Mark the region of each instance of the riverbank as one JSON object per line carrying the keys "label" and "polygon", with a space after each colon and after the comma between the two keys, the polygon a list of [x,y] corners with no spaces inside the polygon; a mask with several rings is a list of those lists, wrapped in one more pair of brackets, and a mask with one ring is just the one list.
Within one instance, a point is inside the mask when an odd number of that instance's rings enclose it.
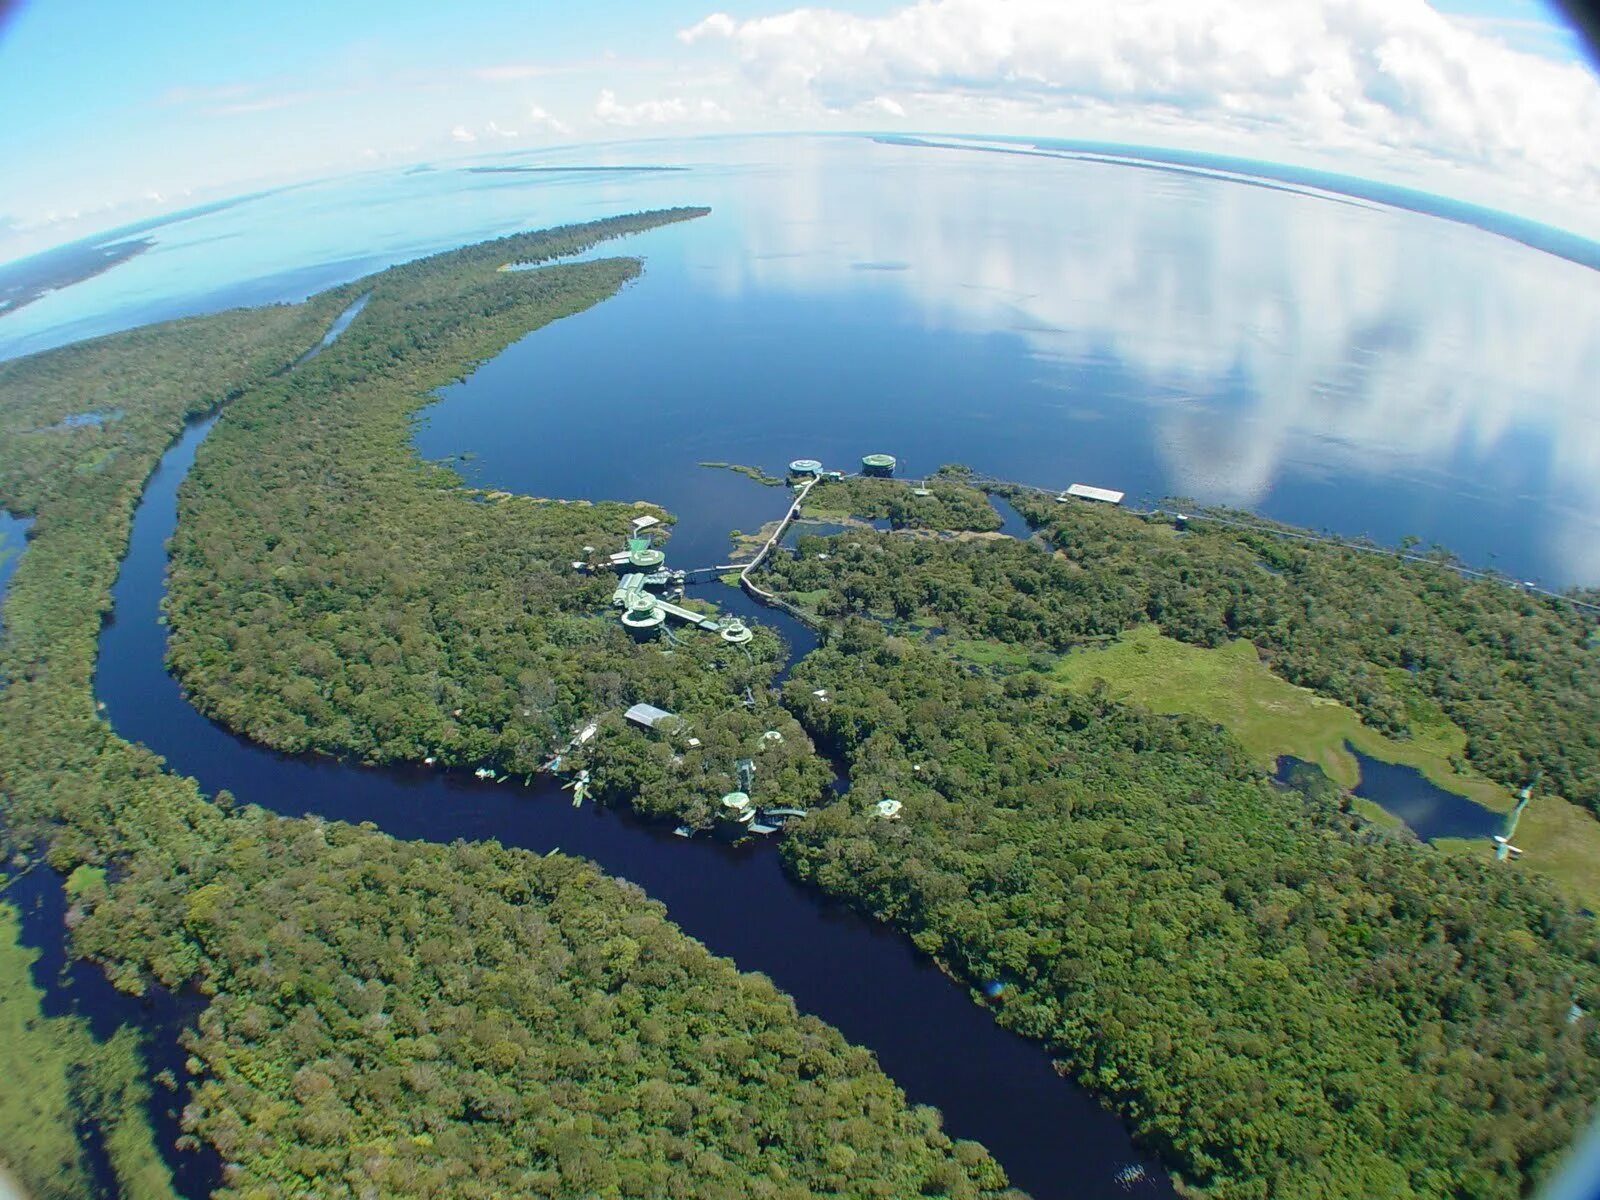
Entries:
{"label": "riverbank", "polygon": [[[1328,975],[1328,964],[1350,968],[1355,936],[1339,926],[1344,912],[1374,913],[1384,936],[1414,948],[1422,945],[1411,905],[1395,905],[1395,896],[1434,896],[1451,909],[1440,918],[1483,927],[1482,944],[1494,950],[1528,932],[1517,924],[1539,920],[1550,945],[1536,946],[1521,964],[1539,980],[1563,970],[1569,947],[1560,913],[1536,896],[1476,916],[1455,911],[1486,876],[1433,871],[1436,865],[1397,847],[1367,847],[1326,815],[1297,813],[1240,765],[1236,744],[1196,723],[1175,725],[1111,703],[1073,704],[1060,697],[975,678],[925,647],[871,638],[875,625],[845,620],[831,630],[827,654],[801,664],[784,707],[804,715],[809,732],[850,753],[853,789],[800,826],[805,846],[784,845],[798,873],[874,916],[893,921],[918,945],[958,968],[970,984],[1001,1001],[999,1018],[1035,1038],[1057,1040],[1075,1056],[1075,1072],[1103,1094],[1118,1098],[1132,1118],[1158,1122],[1152,1132],[1194,1176],[1222,1175],[1221,1184],[1253,1189],[1258,1178],[1277,1178],[1315,1122],[1365,1121],[1339,1111],[1313,1113],[1283,1144],[1259,1146],[1260,1156],[1233,1173],[1228,1147],[1257,1146],[1250,1138],[1252,1113],[1229,1107],[1234,1093],[1220,1092],[1196,1056],[1170,1054],[1171,1041],[1228,1059],[1229,1076],[1255,1086],[1272,1110],[1298,1122],[1300,1096],[1325,1096],[1335,1086],[1369,1087],[1386,1102],[1426,1104],[1434,1098],[1430,1077],[1413,1089],[1393,1084],[1425,1058],[1394,1058],[1393,1045],[1368,1036],[1374,1030],[1408,1028],[1383,998],[1365,995],[1356,976]],[[125,734],[147,719],[151,741],[175,765],[191,764],[209,787],[233,786],[238,800],[309,807],[315,797],[318,816],[373,820],[400,837],[498,837],[502,822],[511,837],[544,837],[559,827],[575,833],[575,845],[595,844],[607,869],[671,895],[675,912],[712,906],[711,928],[741,948],[744,965],[775,957],[799,996],[807,985],[848,1015],[852,1004],[876,1009],[870,1016],[886,1026],[874,1028],[890,1046],[897,1037],[924,1061],[928,1045],[960,1046],[962,1059],[920,1065],[951,1098],[948,1120],[953,1129],[970,1119],[999,1138],[1024,1138],[1013,1179],[1025,1183],[1036,1172],[1046,1188],[1068,1177],[1077,1190],[1123,1176],[1127,1161],[1101,1176],[1102,1156],[1117,1149],[1116,1121],[1094,1126],[1088,1114],[1058,1121],[1047,1109],[1043,1128],[1024,1126],[1026,1103],[995,1090],[967,1059],[984,1059],[986,1015],[948,988],[976,1026],[939,1027],[927,1016],[938,1000],[884,988],[871,953],[854,956],[829,929],[839,910],[802,891],[809,907],[823,914],[797,919],[774,898],[773,887],[746,896],[710,864],[725,852],[738,869],[771,858],[694,842],[665,853],[657,830],[636,872],[615,854],[632,825],[615,813],[571,809],[564,797],[541,789],[492,789],[462,783],[452,774],[363,771],[341,764],[282,760],[257,748],[208,740],[194,712],[168,712],[156,700],[165,678],[178,709],[187,709],[162,669],[159,620],[164,537],[174,531],[160,522],[151,548],[147,619],[132,619],[117,592],[117,618],[103,633],[100,682],[112,718]],[[331,823],[287,821],[279,825],[254,812],[198,821],[202,840],[215,831],[209,821],[226,820],[237,834],[307,857],[281,895],[264,873],[269,855],[251,857],[188,892],[151,865],[145,875],[118,882],[126,895],[168,900],[183,894],[174,953],[198,945],[213,956],[235,944],[259,945],[267,931],[251,926],[249,913],[299,910],[287,901],[398,887],[389,873],[350,874],[381,855],[414,853],[393,849],[386,838],[365,839]],[[369,572],[375,564],[384,587],[403,585],[396,597],[382,587],[363,597],[363,605],[388,621],[369,642],[362,629],[335,630],[353,647],[375,658],[415,654],[416,632],[403,626],[423,608],[502,629],[504,612],[544,615],[548,598],[534,591],[491,589],[491,600],[507,609],[432,604],[433,596],[410,591],[416,582],[403,555],[343,564]],[[869,592],[883,572],[872,567],[872,553],[917,555],[944,550],[974,555],[1007,552],[1009,544],[870,539],[847,565],[862,580],[860,605],[840,587],[840,612],[916,609],[924,598],[910,592],[874,597]],[[1413,1171],[1456,1170],[1429,1157],[1439,1152],[1429,1144],[1405,1146],[1403,1165],[1385,1147],[1365,1143],[1353,1123],[1337,1169],[1339,1180],[1389,1187]],[[357,483],[341,476],[361,454],[329,453],[326,445],[295,478],[317,484],[287,490],[312,508],[329,489],[348,527]],[[422,874],[472,878],[503,898],[503,875],[484,859],[494,848],[470,846],[403,862]],[[1339,889],[1314,922],[1288,922],[1278,903],[1281,882],[1327,879]],[[605,644],[587,613],[556,607],[547,643],[561,650]],[[530,685],[560,676],[558,655],[511,676],[520,691],[497,698],[549,716],[548,702]],[[688,688],[669,656],[631,649],[622,661],[655,686]],[[1442,1133],[1442,1145],[1476,1145],[1459,1110],[1429,1110],[1408,1125]],[[713,682],[733,675],[725,659],[694,663],[707,669],[697,697],[705,712],[727,704],[738,691]],[[332,1017],[361,1010],[362,996],[316,979],[306,986]],[[1007,605],[1000,618],[1044,628],[1023,597],[1042,593],[1019,585],[989,590]],[[288,604],[304,593],[299,561],[274,564],[270,584],[284,589]],[[637,959],[627,942],[585,935],[573,943],[580,950],[602,945],[626,969]],[[1332,929],[1331,946],[1313,940],[1291,946],[1292,970],[1274,937],[1301,938],[1308,923]],[[1539,1088],[1561,1085],[1516,1079],[1518,1111],[1541,1113]],[[299,681],[326,663],[302,642],[289,648]],[[589,703],[614,694],[624,701],[623,684],[586,676],[581,689]],[[1100,1146],[1074,1147],[1070,1172],[1063,1170],[1064,1126],[1088,1132]],[[1327,1063],[1367,1063],[1373,1076],[1329,1081]],[[1434,984],[1421,957],[1396,974],[1424,992]],[[384,904],[327,927],[336,932],[383,920]],[[153,655],[112,651],[123,631],[152,642]],[[644,769],[667,758],[646,733],[634,737]],[[876,795],[905,804],[899,823],[874,816]],[[223,1017],[244,1027],[251,1014],[231,988]],[[339,968],[356,967],[371,947],[338,944]],[[537,561],[507,559],[517,583],[539,578]],[[965,602],[978,602],[949,590],[936,600],[965,620]],[[1340,1048],[1325,1060],[1307,1060],[1296,1052],[1308,1045]],[[223,1066],[237,1066],[227,1039],[208,1048]],[[478,921],[455,922],[453,939],[481,936]],[[1141,1030],[1183,1031],[1161,1049]],[[506,1074],[514,1082],[516,1037],[506,1037]],[[328,944],[326,935],[274,949],[306,954],[305,946]],[[1181,1023],[1227,1015],[1225,1036],[1212,1023],[1189,1028]],[[1464,968],[1474,982],[1494,977],[1478,962]],[[702,869],[685,871],[683,854],[704,854]],[[532,640],[526,626],[514,625],[506,641]],[[302,687],[292,699],[313,705],[320,697]],[[526,858],[508,859],[507,875],[525,871]],[[1238,996],[1269,1002],[1238,1012]],[[498,1091],[475,1100],[495,1107],[505,1101]],[[288,529],[284,545],[297,545],[305,530]],[[1045,599],[1077,594],[1069,581]],[[118,694],[114,676],[130,678],[135,686]],[[1443,1006],[1450,998],[1424,994],[1421,1003]],[[109,922],[94,931],[108,951]],[[1542,1025],[1514,1031],[1538,1041]],[[1036,1043],[1027,1048],[1035,1062],[1048,1058]],[[237,479],[247,468],[237,462],[223,475]],[[1290,1034],[1314,1025],[1315,1036],[1297,1039]],[[474,723],[492,712],[454,714]],[[1557,1060],[1571,1052],[1564,1043],[1550,1049]],[[294,620],[285,620],[285,636],[301,631]],[[540,805],[537,831],[527,801]],[[447,897],[451,904],[468,902],[467,892]],[[918,1062],[907,1061],[908,1078],[917,1078]],[[968,564],[986,570],[1003,558]],[[277,1080],[281,1099],[295,1089]],[[1076,922],[1071,936],[1062,936],[1063,923]],[[410,882],[399,900],[415,900]],[[1251,1014],[1271,1016],[1264,1029]],[[1237,1130],[1213,1122],[1243,1121]]]}
{"label": "riverbank", "polygon": [[[130,535],[64,507],[88,502],[73,482],[20,563],[6,612],[23,618],[2,647],[14,682],[0,696],[0,768],[14,816],[50,833],[52,863],[118,862],[110,883],[75,914],[74,949],[104,961],[124,988],[199,979],[211,1001],[191,1048],[206,1078],[186,1101],[195,1134],[227,1154],[233,1187],[317,1188],[305,1181],[364,1172],[384,1191],[448,1185],[470,1159],[481,1185],[513,1194],[554,1158],[524,1136],[526,1129],[592,1128],[587,1141],[566,1140],[554,1185],[574,1197],[659,1177],[662,1191],[693,1195],[705,1171],[780,1178],[809,1191],[838,1190],[836,1147],[849,1142],[851,1178],[899,1195],[940,1187],[997,1197],[1005,1178],[981,1146],[946,1135],[936,1114],[911,1103],[873,1059],[764,982],[703,951],[638,890],[571,858],[589,845],[618,873],[713,910],[745,957],[826,993],[837,962],[871,962],[892,984],[862,1007],[888,1058],[903,1058],[918,1096],[949,1094],[954,1129],[971,1101],[877,1001],[898,994],[906,1008],[929,989],[926,965],[897,938],[876,946],[866,922],[823,917],[809,895],[787,915],[774,855],[734,857],[714,897],[705,894],[706,870],[682,872],[683,840],[591,807],[576,811],[555,789],[492,788],[459,774],[367,770],[325,759],[291,759],[236,740],[194,713],[163,666],[162,581],[180,482],[208,426],[196,425],[160,461],[127,459],[148,482]],[[1017,1108],[1038,1113],[1038,1128],[981,1115],[1005,1139],[1052,1145],[1045,1130],[1084,1129],[1085,1163],[1117,1144],[1117,1121],[1050,1075],[1034,1048],[999,1031],[949,987],[949,1005],[973,1026],[951,1040],[985,1048],[996,1090],[1022,1089]],[[427,1034],[417,1056],[428,1087],[395,1096],[382,1079],[319,1076],[295,1020],[310,1009],[319,1025],[350,1041],[330,1053],[367,1063],[373,1041],[393,1030],[400,1048]],[[85,651],[119,733],[155,718],[144,741],[241,803],[210,804],[148,751],[113,734],[60,660]],[[591,1096],[638,1094],[649,1144],[613,1142],[626,1132],[588,1111]],[[810,919],[821,958],[796,953],[793,926]],[[148,607],[137,620],[124,601],[142,563]],[[581,1060],[588,1077],[613,1072],[591,1092],[570,1087],[570,1063]],[[38,646],[48,669],[16,670],[18,645]],[[547,281],[528,271],[496,279],[534,293]],[[103,587],[115,577],[113,620],[100,622]],[[408,841],[339,822],[380,821]],[[740,1068],[708,1070],[707,1045]],[[726,849],[705,841],[691,850],[716,863]],[[83,570],[115,559],[127,540],[121,571]],[[336,355],[322,354],[301,369],[326,372]],[[49,589],[56,606],[16,605]],[[49,533],[95,534],[87,548]],[[530,830],[530,800],[550,818]],[[262,946],[270,948],[271,971],[257,974]],[[300,1114],[293,1130],[276,1126],[289,1110]],[[688,1024],[698,1032],[690,1049],[678,1032]],[[660,1114],[691,1113],[686,1129]],[[1054,1159],[1039,1170],[1046,1196]]]}

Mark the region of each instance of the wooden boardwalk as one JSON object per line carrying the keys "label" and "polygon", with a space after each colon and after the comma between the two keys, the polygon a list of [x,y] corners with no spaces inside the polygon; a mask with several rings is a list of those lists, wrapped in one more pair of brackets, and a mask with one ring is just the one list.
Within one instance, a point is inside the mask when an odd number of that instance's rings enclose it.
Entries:
{"label": "wooden boardwalk", "polygon": [[748,593],[762,602],[782,607],[787,611],[791,611],[792,607],[779,601],[775,595],[755,584],[749,576],[757,569],[774,546],[778,544],[797,515],[806,497],[818,481],[818,477],[812,476],[800,487],[792,504],[774,532],[752,560],[741,569],[739,577],[740,586]]}

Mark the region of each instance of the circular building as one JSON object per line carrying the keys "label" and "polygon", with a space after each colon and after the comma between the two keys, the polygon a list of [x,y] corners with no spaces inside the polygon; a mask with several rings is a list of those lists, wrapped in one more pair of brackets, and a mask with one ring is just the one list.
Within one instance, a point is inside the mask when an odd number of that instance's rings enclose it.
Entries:
{"label": "circular building", "polygon": [[654,636],[665,622],[665,611],[658,607],[653,597],[642,593],[622,615],[621,622],[635,637],[643,640]]}
{"label": "circular building", "polygon": [[861,459],[862,472],[867,475],[884,477],[892,476],[896,467],[896,460],[894,456],[886,454],[868,454]]}
{"label": "circular building", "polygon": [[792,476],[819,476],[823,471],[823,465],[819,460],[806,458],[793,460],[789,465],[789,471]]}
{"label": "circular building", "polygon": [[664,565],[665,555],[663,551],[650,547],[629,550],[628,563],[635,569],[646,571],[653,571]]}
{"label": "circular building", "polygon": [[755,816],[755,806],[748,794],[742,791],[734,791],[725,795],[721,802],[723,819],[741,824],[749,824]]}
{"label": "circular building", "polygon": [[726,642],[734,644],[746,644],[753,638],[753,631],[741,620],[734,618],[724,622],[720,630],[720,636]]}

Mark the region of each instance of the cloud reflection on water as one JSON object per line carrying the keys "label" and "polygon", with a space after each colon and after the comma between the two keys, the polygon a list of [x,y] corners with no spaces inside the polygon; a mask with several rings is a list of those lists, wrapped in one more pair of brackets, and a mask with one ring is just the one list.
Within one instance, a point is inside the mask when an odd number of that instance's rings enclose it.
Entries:
{"label": "cloud reflection on water", "polygon": [[[1600,273],[1470,228],[1415,214],[1090,163],[1012,162],[986,155],[894,149],[892,169],[862,169],[821,141],[787,146],[779,169],[748,180],[737,252],[716,263],[723,295],[751,287],[825,293],[868,286],[899,289],[929,328],[981,335],[1002,332],[1021,338],[1045,375],[1112,358],[1137,383],[1119,403],[1144,410],[1172,492],[1245,507],[1260,505],[1286,477],[1333,473],[1347,484],[1401,475],[1469,500],[1496,492],[1529,492],[1528,521],[1546,519],[1547,552],[1575,579],[1600,578]],[[862,262],[893,262],[904,270],[864,273]]]}

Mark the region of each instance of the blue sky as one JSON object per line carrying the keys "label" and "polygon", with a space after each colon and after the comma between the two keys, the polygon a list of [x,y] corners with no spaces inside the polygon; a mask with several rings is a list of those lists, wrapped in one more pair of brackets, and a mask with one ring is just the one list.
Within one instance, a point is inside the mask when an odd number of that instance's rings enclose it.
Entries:
{"label": "blue sky", "polygon": [[1324,166],[1426,187],[1585,231],[1600,207],[1600,87],[1559,16],[1528,0],[1145,0],[844,0],[829,8],[733,0],[633,0],[597,5],[350,0],[337,4],[30,0],[0,28],[0,260],[135,218],[264,183],[373,166],[620,137],[801,129],[902,129],[1085,136],[1183,146]]}

